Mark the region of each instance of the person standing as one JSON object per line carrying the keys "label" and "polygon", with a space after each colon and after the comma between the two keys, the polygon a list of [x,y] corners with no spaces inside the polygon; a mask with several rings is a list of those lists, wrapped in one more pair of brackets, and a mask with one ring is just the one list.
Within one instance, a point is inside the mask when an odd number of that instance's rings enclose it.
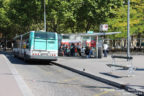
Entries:
{"label": "person standing", "polygon": [[103,50],[104,48],[103,53],[104,51],[104,57],[107,57],[108,48],[108,44],[106,42],[103,44]]}
{"label": "person standing", "polygon": [[74,43],[72,43],[71,48],[71,56],[75,56],[75,47]]}
{"label": "person standing", "polygon": [[63,46],[60,46],[59,50],[57,51],[59,51],[59,55],[62,56],[64,56]]}
{"label": "person standing", "polygon": [[80,44],[78,42],[77,49],[78,55],[81,56],[81,51]]}
{"label": "person standing", "polygon": [[85,47],[82,46],[81,51],[81,56],[85,56]]}
{"label": "person standing", "polygon": [[92,47],[89,47],[89,57],[88,55],[89,59],[93,53],[92,51]]}
{"label": "person standing", "polygon": [[86,57],[89,58],[89,54],[90,50],[88,46],[86,46],[85,51]]}
{"label": "person standing", "polygon": [[67,56],[70,56],[70,47],[68,45],[67,50]]}

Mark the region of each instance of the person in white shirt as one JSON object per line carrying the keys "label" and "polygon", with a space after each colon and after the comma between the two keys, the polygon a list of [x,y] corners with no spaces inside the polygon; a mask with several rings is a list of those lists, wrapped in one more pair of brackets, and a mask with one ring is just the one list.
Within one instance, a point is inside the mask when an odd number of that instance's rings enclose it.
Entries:
{"label": "person in white shirt", "polygon": [[109,44],[104,43],[103,45],[104,57],[107,57],[108,45]]}

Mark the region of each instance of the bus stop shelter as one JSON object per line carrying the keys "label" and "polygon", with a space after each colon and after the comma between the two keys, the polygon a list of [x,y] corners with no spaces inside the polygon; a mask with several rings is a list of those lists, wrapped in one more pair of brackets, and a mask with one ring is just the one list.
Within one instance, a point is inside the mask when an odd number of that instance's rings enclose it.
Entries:
{"label": "bus stop shelter", "polygon": [[102,58],[102,54],[103,46],[102,48],[103,44],[103,40],[99,37],[103,36],[108,35],[118,34],[122,32],[105,32],[107,33],[102,32],[98,32],[96,33],[83,33],[79,35],[82,37],[81,41],[82,39],[81,43],[82,41],[82,46],[87,46],[92,47],[94,57],[98,58]]}

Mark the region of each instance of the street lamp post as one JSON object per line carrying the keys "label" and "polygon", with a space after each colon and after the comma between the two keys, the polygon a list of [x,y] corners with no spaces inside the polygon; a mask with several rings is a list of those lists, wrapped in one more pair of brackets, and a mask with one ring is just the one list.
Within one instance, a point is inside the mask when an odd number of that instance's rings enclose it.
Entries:
{"label": "street lamp post", "polygon": [[44,1],[44,30],[46,33],[46,15],[45,4],[45,0]]}
{"label": "street lamp post", "polygon": [[127,19],[127,57],[130,57],[130,0],[128,0],[128,6]]}

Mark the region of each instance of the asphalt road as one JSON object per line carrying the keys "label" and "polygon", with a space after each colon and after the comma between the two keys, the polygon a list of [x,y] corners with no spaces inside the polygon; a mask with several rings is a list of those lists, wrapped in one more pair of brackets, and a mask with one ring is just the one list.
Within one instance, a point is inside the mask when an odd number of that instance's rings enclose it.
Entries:
{"label": "asphalt road", "polygon": [[45,62],[35,62],[32,64],[25,63],[24,61],[13,57],[14,56],[7,55],[7,56],[10,61],[15,67],[19,73],[23,78],[26,83],[31,90],[34,95],[35,96],[136,96],[121,89],[103,83],[92,79],[78,74],[62,68],[58,66]]}

